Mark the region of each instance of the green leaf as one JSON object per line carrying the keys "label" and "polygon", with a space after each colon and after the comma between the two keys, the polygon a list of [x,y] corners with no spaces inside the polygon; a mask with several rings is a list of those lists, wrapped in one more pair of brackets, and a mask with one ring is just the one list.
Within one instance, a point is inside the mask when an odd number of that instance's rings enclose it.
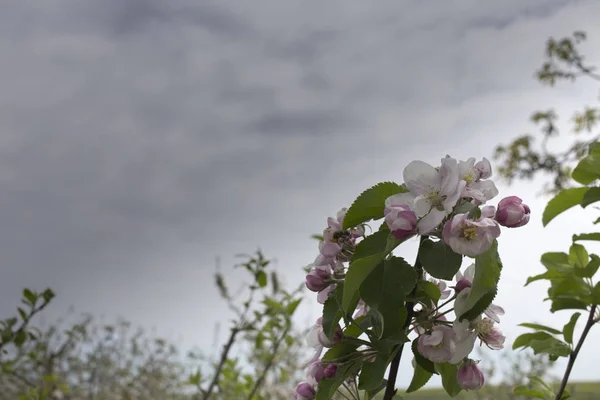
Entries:
{"label": "green leaf", "polygon": [[354,361],[349,363],[338,366],[336,373],[334,377],[330,379],[323,379],[319,382],[316,396],[314,400],[330,400],[334,395],[337,390],[347,378],[354,374],[359,367],[360,367],[361,361]]}
{"label": "green leaf", "polygon": [[597,282],[593,289],[591,294],[592,298],[592,303],[597,305],[600,304],[600,282]]}
{"label": "green leaf", "polygon": [[569,309],[587,310],[588,306],[588,303],[577,299],[564,298],[560,299],[553,299],[550,311],[553,313],[557,311]]}
{"label": "green leaf", "polygon": [[344,282],[339,282],[334,292],[329,295],[324,304],[322,324],[324,332],[327,337],[332,337],[334,331],[339,324],[339,322],[343,316],[343,312],[339,306],[344,288]]}
{"label": "green leaf", "polygon": [[24,289],[23,291],[23,295],[26,300],[32,304],[34,304],[37,300],[37,298],[38,296],[28,289]]}
{"label": "green leaf", "polygon": [[416,284],[417,278],[415,271],[405,260],[399,257],[392,257],[381,262],[369,276],[365,280],[360,288],[360,293],[361,297],[372,310],[377,310],[383,318],[384,324],[384,332],[382,333],[384,338],[394,337],[399,338],[404,336],[403,327],[406,316],[406,311],[404,306],[405,300],[405,294],[410,293]]}
{"label": "green leaf", "polygon": [[591,187],[585,194],[580,204],[583,208],[587,207],[587,206],[596,202],[600,201],[600,187]]}
{"label": "green leaf", "polygon": [[552,199],[548,203],[543,213],[542,220],[544,226],[546,226],[550,221],[563,212],[579,204],[588,190],[588,187],[580,187],[576,188],[571,188],[562,190]]}
{"label": "green leaf", "polygon": [[433,373],[423,368],[418,364],[417,364],[414,370],[413,376],[408,388],[406,390],[407,393],[410,393],[416,391],[425,385],[429,381],[433,374]]}
{"label": "green leaf", "polygon": [[582,313],[576,312],[571,317],[568,323],[564,325],[563,331],[563,335],[566,342],[570,344],[574,343],[573,342],[573,334],[577,321],[581,314]]}
{"label": "green leaf", "polygon": [[386,199],[393,195],[409,191],[404,185],[399,185],[392,182],[382,182],[368,189],[361,193],[348,210],[344,218],[343,225],[343,229],[348,229],[374,219],[378,219],[383,218]]}
{"label": "green leaf", "polygon": [[411,348],[417,364],[419,366],[426,371],[433,374],[438,374],[438,372],[436,371],[434,363],[430,360],[424,357],[419,353],[417,349],[418,344],[418,340],[417,338],[412,341]]}
{"label": "green leaf", "polygon": [[561,331],[557,330],[558,329],[553,328],[543,325],[532,323],[523,323],[518,325],[519,326],[530,328],[532,329],[546,331],[553,334],[561,334]]}
{"label": "green leaf", "polygon": [[[483,299],[492,301],[495,296],[496,287],[499,281],[502,268],[502,264],[498,252],[498,244],[495,240],[488,251],[476,257],[475,264],[475,274],[470,291],[465,302],[465,307],[468,311],[472,309]],[[466,318],[467,310],[463,315],[459,316],[459,320]]]}
{"label": "green leaf", "polygon": [[361,372],[359,378],[359,383],[358,388],[361,390],[366,390],[368,391],[373,390],[379,387],[384,379],[384,375],[387,368],[388,362],[387,357],[379,353],[373,362],[369,362],[365,360],[362,364]]}
{"label": "green leaf", "polygon": [[571,349],[569,345],[560,340],[553,337],[542,339],[534,339],[529,343],[529,347],[533,349],[535,355],[542,353],[547,354],[552,356],[561,357],[568,357],[571,353]]}
{"label": "green leaf", "polygon": [[385,327],[384,318],[382,314],[375,308],[370,308],[367,314],[368,319],[373,332],[377,339],[381,339],[383,335]]}
{"label": "green leaf", "polygon": [[266,286],[267,284],[268,279],[267,274],[263,271],[258,271],[256,275],[256,281],[257,283],[261,288]]}
{"label": "green leaf", "polygon": [[349,306],[352,302],[362,283],[377,266],[393,249],[399,245],[401,241],[397,240],[387,231],[379,231],[363,239],[356,247],[355,251],[351,259],[349,268],[345,278],[345,281],[342,305],[344,310],[349,311]]}
{"label": "green leaf", "polygon": [[441,294],[440,288],[435,284],[429,281],[419,280],[417,284],[418,286],[416,296],[420,296],[424,295],[426,298],[431,300],[435,305],[440,300]]}
{"label": "green leaf", "polygon": [[578,165],[575,168],[572,173],[572,178],[576,181],[584,185],[589,184],[598,179],[600,179],[600,155],[591,153],[586,156],[586,157],[579,161]]}
{"label": "green leaf", "polygon": [[539,390],[531,389],[524,385],[520,385],[516,387],[515,387],[513,391],[514,395],[519,395],[548,400],[551,398],[547,397],[544,392]]}
{"label": "green leaf", "polygon": [[514,350],[521,347],[528,347],[530,343],[534,340],[543,340],[554,337],[545,332],[537,331],[539,332],[527,333],[523,334],[517,337],[513,343],[512,349]]}
{"label": "green leaf", "polygon": [[570,247],[569,256],[569,264],[570,264],[576,267],[583,268],[587,265],[589,261],[589,257],[587,251],[584,246],[578,244],[574,244]]}
{"label": "green leaf", "polygon": [[18,331],[13,340],[14,344],[18,347],[20,347],[24,344],[27,339],[27,334],[26,332],[21,330],[22,331]]}
{"label": "green leaf", "polygon": [[457,377],[458,371],[458,365],[454,365],[449,363],[435,363],[435,367],[437,371],[438,371],[442,378],[442,385],[446,392],[450,397],[456,397],[462,390],[458,383]]}
{"label": "green leaf", "polygon": [[600,266],[600,257],[592,253],[590,256],[591,259],[587,265],[583,268],[579,268],[575,269],[575,275],[579,277],[590,278],[594,276]]}
{"label": "green leaf", "polygon": [[55,294],[52,290],[48,288],[42,294],[42,296],[46,302],[50,302],[55,296]]}
{"label": "green leaf", "polygon": [[493,288],[493,289],[483,295],[472,308],[460,316],[460,319],[466,319],[471,321],[475,319],[479,316],[484,313],[484,312],[492,303],[497,294],[497,288]]}
{"label": "green leaf", "polygon": [[325,361],[329,361],[340,360],[340,362],[343,362],[353,357],[348,357],[356,352],[357,347],[361,344],[354,342],[344,342],[344,341],[331,348],[323,355],[322,360]]}
{"label": "green leaf", "polygon": [[462,261],[462,255],[456,253],[441,240],[434,242],[429,239],[425,239],[421,244],[418,256],[425,271],[433,277],[439,279],[448,280],[452,280],[460,268]]}
{"label": "green leaf", "polygon": [[586,233],[577,235],[573,235],[572,240],[573,241],[600,241],[600,233],[595,232],[597,233]]}

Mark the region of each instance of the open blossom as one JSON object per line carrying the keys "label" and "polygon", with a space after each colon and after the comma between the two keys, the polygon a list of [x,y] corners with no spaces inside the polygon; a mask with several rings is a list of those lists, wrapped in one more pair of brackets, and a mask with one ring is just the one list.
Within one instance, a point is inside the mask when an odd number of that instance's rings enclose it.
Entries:
{"label": "open blossom", "polygon": [[417,226],[418,233],[424,235],[436,228],[453,209],[466,185],[465,181],[459,178],[457,159],[446,157],[441,160],[442,166],[438,169],[422,161],[413,161],[406,166],[403,173],[405,184],[414,198],[412,208],[419,219]]}
{"label": "open blossom", "polygon": [[468,214],[457,214],[444,225],[442,236],[444,242],[450,246],[454,252],[472,257],[479,255],[487,251],[491,246],[496,238],[499,237],[501,232],[498,223],[492,219],[483,217],[477,220],[472,220],[468,218]]}
{"label": "open blossom", "polygon": [[333,268],[336,261],[348,262],[353,252],[356,239],[364,235],[364,228],[361,226],[346,230],[342,229],[345,216],[347,212],[347,208],[342,208],[337,214],[336,218],[328,217],[328,226],[323,233],[323,240],[319,244],[319,249],[320,253],[313,264],[318,266],[331,265]]}
{"label": "open blossom", "polygon": [[452,329],[454,334],[453,340],[455,344],[455,349],[451,359],[448,361],[452,364],[458,364],[472,352],[477,338],[477,332],[473,330],[469,321],[465,319],[460,322],[457,318],[453,323]]}
{"label": "open blossom", "polygon": [[433,327],[431,332],[419,336],[417,344],[417,350],[422,356],[436,363],[441,363],[449,361],[452,357],[455,351],[454,333],[452,328],[442,325],[438,325]]}
{"label": "open blossom", "polygon": [[[469,293],[470,293],[470,288],[475,275],[475,264],[471,264],[462,274],[459,270],[455,276],[456,284],[456,291],[458,295],[454,305],[456,315],[459,316],[467,311],[464,306]],[[501,323],[499,316],[506,314],[503,308],[494,304],[490,304],[484,312],[485,315],[497,323]]]}
{"label": "open blossom", "polygon": [[459,369],[457,375],[457,379],[460,387],[466,390],[478,390],[484,385],[485,381],[484,376],[482,372],[477,366],[475,361],[471,360],[467,360]]}
{"label": "open blossom", "polygon": [[417,217],[411,207],[414,199],[412,195],[408,193],[402,193],[391,196],[385,200],[385,204],[384,215],[385,221],[393,236],[399,239],[403,240],[415,234],[415,230],[417,225]]}
{"label": "open blossom", "polygon": [[466,182],[466,185],[461,193],[462,197],[467,197],[476,200],[479,204],[483,204],[498,195],[499,192],[492,180],[482,180],[491,177],[491,166],[489,162],[486,158],[476,164],[475,162],[475,158],[470,158],[466,161],[462,161],[458,163],[459,177]]}
{"label": "open blossom", "polygon": [[498,204],[498,209],[495,217],[497,222],[502,225],[511,228],[523,226],[529,222],[530,216],[530,208],[525,204],[523,204],[522,199],[516,196],[510,196],[501,200]]}
{"label": "open blossom", "polygon": [[310,362],[317,360],[320,356],[324,348],[330,348],[336,345],[342,340],[343,334],[341,327],[338,325],[335,330],[331,338],[327,337],[324,331],[322,324],[322,317],[317,319],[315,324],[309,331],[307,335],[307,344],[315,350],[315,354]]}
{"label": "open blossom", "polygon": [[295,390],[295,399],[298,400],[310,400],[314,399],[316,395],[316,391],[313,386],[310,383],[306,382],[302,382],[297,385],[297,386]]}
{"label": "open blossom", "polygon": [[503,349],[506,338],[498,328],[494,326],[494,321],[490,319],[486,318],[480,318],[475,324],[475,330],[478,336],[481,340],[484,343],[490,348],[494,350],[499,350]]}

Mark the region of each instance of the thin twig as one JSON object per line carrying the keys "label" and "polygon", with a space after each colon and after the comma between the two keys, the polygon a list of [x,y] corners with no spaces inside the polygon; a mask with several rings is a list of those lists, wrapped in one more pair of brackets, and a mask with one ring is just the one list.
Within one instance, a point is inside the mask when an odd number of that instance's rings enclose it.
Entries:
{"label": "thin twig", "polygon": [[[404,346],[402,342],[397,353],[394,357],[390,366],[390,371],[388,375],[388,380],[383,400],[392,400],[397,391],[395,387],[396,380]],[[423,268],[419,256],[419,252],[423,243],[429,236],[421,236],[415,264],[415,269],[417,272],[417,282],[410,295],[411,299],[415,295],[417,288],[418,281],[422,279],[423,275]],[[403,329],[406,331],[410,325],[414,314],[414,301],[406,302],[407,317]]]}
{"label": "thin twig", "polygon": [[578,354],[588,334],[592,327],[595,323],[594,316],[597,306],[592,304],[589,314],[588,319],[581,336],[574,351],[569,355],[569,359],[568,364],[559,389],[556,396],[555,400],[560,400],[567,385],[571,371],[576,360]]}
{"label": "thin twig", "polygon": [[249,395],[247,399],[252,400],[255,394],[264,381],[269,370],[272,367],[274,360],[278,354],[279,348],[281,344],[285,339],[291,327],[291,324],[288,320],[286,328],[275,344],[272,350],[272,354],[264,368],[262,374],[256,382]]}

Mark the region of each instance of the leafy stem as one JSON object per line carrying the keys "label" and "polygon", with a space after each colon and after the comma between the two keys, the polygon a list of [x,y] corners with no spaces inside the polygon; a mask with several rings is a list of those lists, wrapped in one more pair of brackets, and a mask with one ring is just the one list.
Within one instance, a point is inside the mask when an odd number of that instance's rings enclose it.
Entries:
{"label": "leafy stem", "polygon": [[[399,348],[390,365],[390,370],[383,400],[392,400],[396,392],[395,386],[400,362],[404,346],[403,342]],[[423,267],[419,258],[419,251],[422,245],[429,236],[420,236],[420,242],[414,267],[417,273],[417,279],[421,280],[423,276]],[[407,317],[403,329],[407,331],[414,315],[414,301],[410,301],[406,303]],[[414,297],[418,286],[418,280],[417,283],[409,296]]]}
{"label": "leafy stem", "polygon": [[594,320],[597,305],[592,305],[589,314],[588,319],[585,326],[581,336],[573,352],[569,356],[568,364],[555,399],[560,400],[562,397],[569,379],[570,374],[579,352],[589,332],[596,321]]}

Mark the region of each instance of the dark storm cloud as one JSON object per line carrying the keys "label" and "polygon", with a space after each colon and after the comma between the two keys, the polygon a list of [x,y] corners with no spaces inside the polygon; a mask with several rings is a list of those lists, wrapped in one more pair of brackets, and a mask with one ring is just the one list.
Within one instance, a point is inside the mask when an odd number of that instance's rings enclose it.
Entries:
{"label": "dark storm cloud", "polygon": [[[289,283],[302,278],[299,267],[313,261],[315,246],[307,237],[321,229],[327,218],[375,180],[399,178],[406,157],[432,149],[440,153],[465,145],[471,150],[498,138],[498,131],[476,136],[463,127],[480,127],[483,116],[499,127],[522,106],[492,97],[499,93],[514,97],[536,85],[528,79],[539,57],[533,54],[556,24],[537,22],[569,6],[564,2],[546,2],[537,7],[519,1],[490,3],[490,10],[465,0],[460,7],[421,2],[383,2],[376,8],[361,2],[202,1],[120,0],[50,0],[42,2],[4,2],[0,7],[0,234],[2,313],[12,305],[21,286],[53,286],[59,293],[57,310],[75,302],[80,311],[119,313],[147,324],[159,323],[203,340],[211,333],[195,331],[224,310],[204,305],[216,299],[209,274],[214,269],[213,257],[253,251],[259,245],[276,258]],[[202,311],[203,321],[185,314],[190,304]],[[559,20],[570,21],[580,12],[576,10]],[[389,175],[374,177],[375,167]]]}

